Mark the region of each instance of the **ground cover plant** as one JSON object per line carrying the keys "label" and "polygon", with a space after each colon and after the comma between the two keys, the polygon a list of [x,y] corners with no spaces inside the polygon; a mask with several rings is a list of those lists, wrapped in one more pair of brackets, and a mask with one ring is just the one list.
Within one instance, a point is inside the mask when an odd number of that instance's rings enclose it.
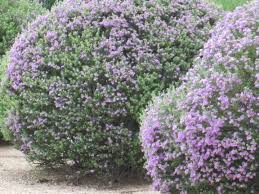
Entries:
{"label": "ground cover plant", "polygon": [[17,39],[10,52],[10,63],[8,67],[9,89],[17,100],[17,105],[14,111],[9,115],[8,124],[18,142],[21,142],[21,148],[31,161],[50,166],[61,165],[68,162],[89,172],[109,173],[114,174],[131,170],[141,169],[143,160],[138,138],[139,126],[138,119],[139,115],[151,97],[152,92],[157,93],[170,85],[179,83],[179,78],[190,68],[193,59],[208,39],[210,31],[220,15],[219,10],[201,1],[191,0],[159,1],[140,1],[128,0],[124,1],[110,0],[98,1],[68,0],[52,9],[50,13],[40,17],[26,30]]}
{"label": "ground cover plant", "polygon": [[172,88],[166,93],[155,99],[144,114],[141,129],[141,137],[143,149],[147,160],[146,168],[153,181],[154,188],[164,193],[254,193],[258,192],[258,150],[259,139],[258,134],[258,106],[259,100],[258,95],[259,79],[258,75],[259,65],[259,51],[258,32],[259,20],[258,15],[259,0],[237,9],[232,13],[228,13],[225,17],[215,28],[211,38],[206,44],[195,64],[194,68],[189,71],[185,77],[185,82],[178,88]]}

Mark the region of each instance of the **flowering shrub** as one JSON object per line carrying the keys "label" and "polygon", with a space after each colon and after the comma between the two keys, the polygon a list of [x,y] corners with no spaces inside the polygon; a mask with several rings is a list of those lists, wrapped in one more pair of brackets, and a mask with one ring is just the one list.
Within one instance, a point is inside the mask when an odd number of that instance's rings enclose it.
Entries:
{"label": "flowering shrub", "polygon": [[254,193],[258,176],[258,150],[259,139],[258,132],[258,107],[259,103],[258,92],[259,82],[258,71],[259,67],[258,16],[259,1],[257,0],[249,4],[237,9],[232,13],[228,13],[223,20],[216,26],[211,38],[206,44],[201,54],[201,58],[197,60],[194,66],[185,77],[186,82],[177,89],[171,89],[160,97],[155,98],[144,114],[141,129],[141,137],[143,149],[147,160],[146,167],[153,180],[154,188],[164,193],[196,193],[209,192],[228,193],[232,191],[239,193]]}
{"label": "flowering shrub", "polygon": [[157,92],[165,88],[172,83],[177,83],[181,75],[185,73],[190,66],[193,58],[208,38],[210,29],[214,24],[219,14],[215,9],[200,1],[148,1],[140,2],[132,0],[121,1],[113,0],[96,1],[68,0],[53,9],[47,15],[39,17],[16,41],[11,51],[8,72],[10,83],[10,88],[18,100],[18,105],[15,111],[9,116],[8,123],[13,132],[18,140],[22,141],[22,149],[31,160],[48,165],[64,164],[68,161],[86,170],[102,172],[116,172],[141,168],[142,158],[138,138],[138,115],[151,97],[152,91]]}
{"label": "flowering shrub", "polygon": [[16,36],[27,23],[30,20],[38,15],[43,13],[45,11],[44,10],[40,5],[29,0],[0,0],[0,56],[4,55],[6,51],[10,48]]}

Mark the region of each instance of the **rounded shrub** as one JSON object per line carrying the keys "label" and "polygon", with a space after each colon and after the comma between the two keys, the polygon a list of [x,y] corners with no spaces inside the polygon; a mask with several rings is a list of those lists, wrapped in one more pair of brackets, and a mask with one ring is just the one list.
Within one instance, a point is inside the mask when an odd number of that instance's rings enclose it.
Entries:
{"label": "rounded shrub", "polygon": [[4,55],[6,51],[10,48],[14,40],[17,35],[27,23],[40,14],[44,13],[44,9],[42,8],[40,4],[34,2],[29,0],[0,0],[0,56]]}
{"label": "rounded shrub", "polygon": [[8,71],[10,82],[10,89],[16,97],[18,102],[17,108],[10,115],[8,122],[17,139],[22,142],[22,148],[30,160],[43,164],[52,166],[69,162],[88,171],[114,174],[123,171],[140,169],[143,161],[138,138],[139,126],[138,117],[153,93],[162,90],[172,83],[177,84],[180,76],[184,74],[190,67],[193,59],[209,36],[209,32],[220,14],[213,8],[201,1],[188,0],[164,1],[141,1],[129,0],[123,1],[111,0],[99,1],[69,0],[53,8],[50,13],[40,17],[17,39],[11,50]]}
{"label": "rounded shrub", "polygon": [[146,159],[146,168],[153,181],[154,188],[164,193],[209,193],[256,193],[259,173],[258,174],[259,155],[258,110],[259,100],[258,95],[259,79],[258,72],[259,68],[258,15],[259,0],[236,9],[233,13],[228,13],[225,17],[215,28],[211,38],[205,45],[193,68],[185,75],[185,81],[180,87],[169,89],[167,93],[155,98],[143,115],[140,136]]}

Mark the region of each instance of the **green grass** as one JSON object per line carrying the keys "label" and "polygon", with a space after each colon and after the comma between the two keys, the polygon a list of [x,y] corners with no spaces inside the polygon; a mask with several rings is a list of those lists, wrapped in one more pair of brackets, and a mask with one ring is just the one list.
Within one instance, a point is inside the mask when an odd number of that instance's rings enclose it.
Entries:
{"label": "green grass", "polygon": [[213,2],[222,7],[224,8],[222,9],[228,10],[232,10],[236,8],[238,6],[242,5],[249,0],[210,0],[208,1]]}

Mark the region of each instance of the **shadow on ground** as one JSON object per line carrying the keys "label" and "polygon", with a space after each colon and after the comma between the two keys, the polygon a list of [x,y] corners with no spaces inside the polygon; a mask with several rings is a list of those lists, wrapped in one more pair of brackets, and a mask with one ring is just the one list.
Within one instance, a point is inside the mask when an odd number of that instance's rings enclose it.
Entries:
{"label": "shadow on ground", "polygon": [[124,178],[118,181],[102,181],[93,176],[78,176],[76,172],[70,173],[65,169],[47,169],[35,168],[35,166],[27,162],[23,154],[19,151],[15,150],[12,146],[4,144],[0,144],[0,194],[22,194],[20,193],[28,194],[62,194],[60,193],[73,194],[159,194],[153,191],[148,183],[142,179],[133,176]]}

